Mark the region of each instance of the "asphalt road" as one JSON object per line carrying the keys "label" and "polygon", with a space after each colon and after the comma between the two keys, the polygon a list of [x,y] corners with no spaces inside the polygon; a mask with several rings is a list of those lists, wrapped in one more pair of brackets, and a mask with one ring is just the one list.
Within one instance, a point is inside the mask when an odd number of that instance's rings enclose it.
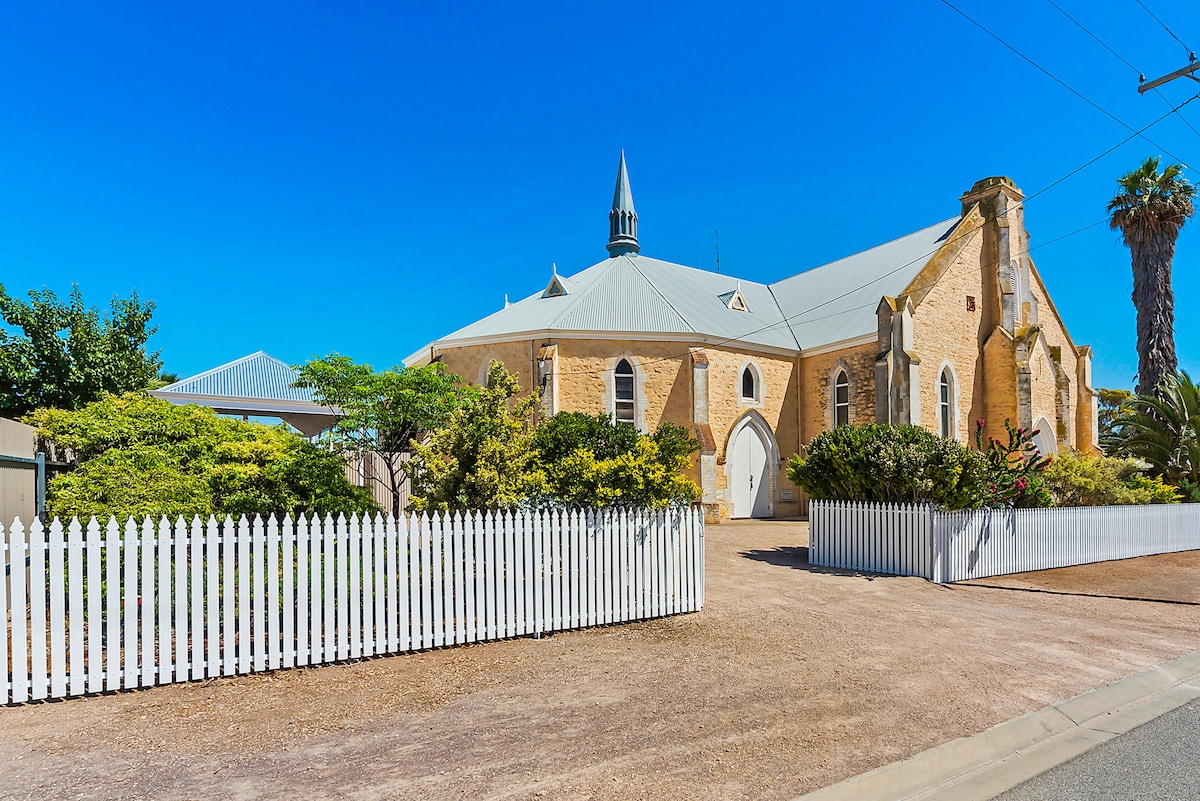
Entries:
{"label": "asphalt road", "polygon": [[1088,751],[996,797],[995,801],[1200,801],[1200,698]]}

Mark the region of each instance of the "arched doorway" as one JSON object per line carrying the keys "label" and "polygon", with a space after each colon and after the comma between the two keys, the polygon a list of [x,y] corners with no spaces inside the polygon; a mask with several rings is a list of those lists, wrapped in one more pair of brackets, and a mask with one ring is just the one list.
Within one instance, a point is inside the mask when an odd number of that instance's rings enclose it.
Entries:
{"label": "arched doorway", "polygon": [[1038,432],[1033,439],[1034,444],[1043,456],[1056,456],[1058,451],[1057,446],[1057,439],[1055,433],[1055,429],[1052,425],[1045,417],[1040,417],[1033,428]]}
{"label": "arched doorway", "polygon": [[777,450],[769,428],[758,416],[752,413],[735,426],[728,444],[726,459],[731,518],[754,518],[771,517],[773,510],[771,492],[777,460],[775,454]]}

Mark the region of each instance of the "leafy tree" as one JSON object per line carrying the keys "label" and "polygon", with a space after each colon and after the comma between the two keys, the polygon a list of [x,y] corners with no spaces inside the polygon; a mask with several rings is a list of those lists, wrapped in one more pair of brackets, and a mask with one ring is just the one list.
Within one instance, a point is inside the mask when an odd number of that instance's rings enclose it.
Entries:
{"label": "leafy tree", "polygon": [[11,297],[0,284],[0,416],[18,417],[41,408],[78,409],[108,393],[116,394],[143,389],[151,384],[162,364],[158,352],[147,352],[146,341],[157,329],[149,324],[155,304],[141,301],[135,292],[125,299],[114,297],[107,312],[85,306],[77,285],[64,303],[51,290],[28,291],[28,302]]}
{"label": "leafy tree", "polygon": [[1179,487],[1189,500],[1200,500],[1200,417],[1200,390],[1185,371],[1175,375],[1166,375],[1159,384],[1157,394],[1140,394],[1127,401],[1121,420],[1121,440],[1116,450],[1118,454],[1138,458],[1150,466],[1152,474],[1161,476],[1166,483]]}
{"label": "leafy tree", "polygon": [[1163,483],[1161,476],[1148,477],[1143,474],[1143,465],[1135,459],[1114,457],[1075,452],[1066,452],[1056,457],[1044,471],[1044,478],[1057,506],[1092,506],[1179,503],[1179,494],[1175,488]]}
{"label": "leafy tree", "polygon": [[345,513],[374,511],[370,494],[346,481],[342,457],[312,444],[285,428],[220,417],[210,409],[192,405],[174,405],[138,393],[110,396],[76,411],[42,409],[26,418],[38,428],[38,436],[74,453],[79,467],[52,479],[48,486],[48,512],[63,517],[163,515]]}
{"label": "leafy tree", "polygon": [[386,488],[392,495],[392,515],[401,515],[401,488],[405,474],[404,455],[411,452],[416,438],[443,425],[461,402],[460,377],[446,372],[440,363],[419,367],[403,368],[399,367],[377,372],[369,364],[357,364],[349,357],[331,354],[298,367],[299,377],[295,385],[312,389],[315,399],[336,413],[337,419],[332,431],[332,443],[337,451],[358,456],[377,454],[385,466],[384,475],[372,475],[372,480]]}
{"label": "leafy tree", "polygon": [[527,476],[535,460],[531,438],[534,412],[539,400],[535,394],[515,401],[521,389],[517,380],[499,362],[493,361],[490,366],[486,386],[466,390],[442,426],[432,430],[427,444],[414,443],[414,458],[404,466],[411,476],[410,509],[418,512],[501,508],[521,505],[527,498]]}
{"label": "leafy tree", "polygon": [[1108,205],[1110,228],[1121,232],[1124,243],[1130,249],[1133,273],[1132,299],[1137,313],[1137,345],[1139,360],[1137,394],[1147,396],[1156,392],[1161,379],[1177,372],[1177,361],[1174,339],[1174,298],[1171,286],[1173,256],[1180,231],[1194,213],[1195,187],[1184,178],[1182,165],[1170,165],[1159,173],[1160,157],[1149,157],[1135,170],[1116,180],[1120,188]]}
{"label": "leafy tree", "polygon": [[408,463],[414,485],[409,504],[414,511],[438,511],[566,504],[601,506],[626,504],[655,507],[697,500],[700,488],[683,475],[698,444],[682,427],[665,423],[652,435],[643,435],[631,426],[614,424],[609,416],[562,412],[534,426],[537,395],[519,398],[521,387],[499,362],[491,363],[486,387],[469,389],[444,426],[432,432],[427,444],[417,446],[414,459]]}
{"label": "leafy tree", "polygon": [[1098,396],[1098,411],[1099,447],[1106,453],[1112,454],[1118,446],[1121,438],[1121,428],[1120,417],[1123,405],[1134,395],[1130,390],[1109,389],[1101,388],[1097,390]]}
{"label": "leafy tree", "polygon": [[536,467],[528,478],[528,491],[534,503],[560,503],[602,506],[625,504],[653,507],[693,502],[700,497],[700,489],[681,473],[690,466],[690,456],[699,445],[681,426],[664,423],[649,437],[630,426],[614,424],[609,414],[589,415],[581,413],[561,412],[537,425],[532,436]]}

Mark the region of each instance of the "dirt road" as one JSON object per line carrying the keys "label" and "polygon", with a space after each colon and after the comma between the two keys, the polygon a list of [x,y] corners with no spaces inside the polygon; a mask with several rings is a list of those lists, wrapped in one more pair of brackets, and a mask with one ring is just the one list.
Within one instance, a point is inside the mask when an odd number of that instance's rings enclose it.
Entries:
{"label": "dirt road", "polygon": [[[1198,586],[1200,553],[1164,556],[1107,565],[1003,580],[1023,590],[978,584],[940,587],[919,579],[869,576],[808,568],[802,523],[765,522],[712,526],[707,530],[707,606],[697,614],[643,623],[292,671],[0,710],[0,797],[113,799],[308,798],[785,799],[1049,704],[1200,648],[1200,605],[1124,600],[1159,584],[1155,577],[1167,571],[1185,594]],[[1088,594],[1079,594],[1071,571],[1085,571]]]}

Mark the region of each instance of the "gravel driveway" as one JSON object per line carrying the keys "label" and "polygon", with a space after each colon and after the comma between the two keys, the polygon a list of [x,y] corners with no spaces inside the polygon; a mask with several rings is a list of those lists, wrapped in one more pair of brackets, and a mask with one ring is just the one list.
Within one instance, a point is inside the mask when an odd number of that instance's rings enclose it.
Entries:
{"label": "gravel driveway", "polygon": [[1071,583],[1073,567],[1059,580],[1004,580],[1006,588],[979,584],[939,586],[914,578],[868,576],[807,566],[805,524],[772,521],[709,526],[707,533],[708,600],[703,612],[669,619],[328,666],[0,709],[0,796],[7,798],[309,798],[786,799],[1099,686],[1200,648],[1200,605],[1129,600],[1166,573],[1192,591],[1200,574],[1200,551],[1087,568],[1086,595]]}

